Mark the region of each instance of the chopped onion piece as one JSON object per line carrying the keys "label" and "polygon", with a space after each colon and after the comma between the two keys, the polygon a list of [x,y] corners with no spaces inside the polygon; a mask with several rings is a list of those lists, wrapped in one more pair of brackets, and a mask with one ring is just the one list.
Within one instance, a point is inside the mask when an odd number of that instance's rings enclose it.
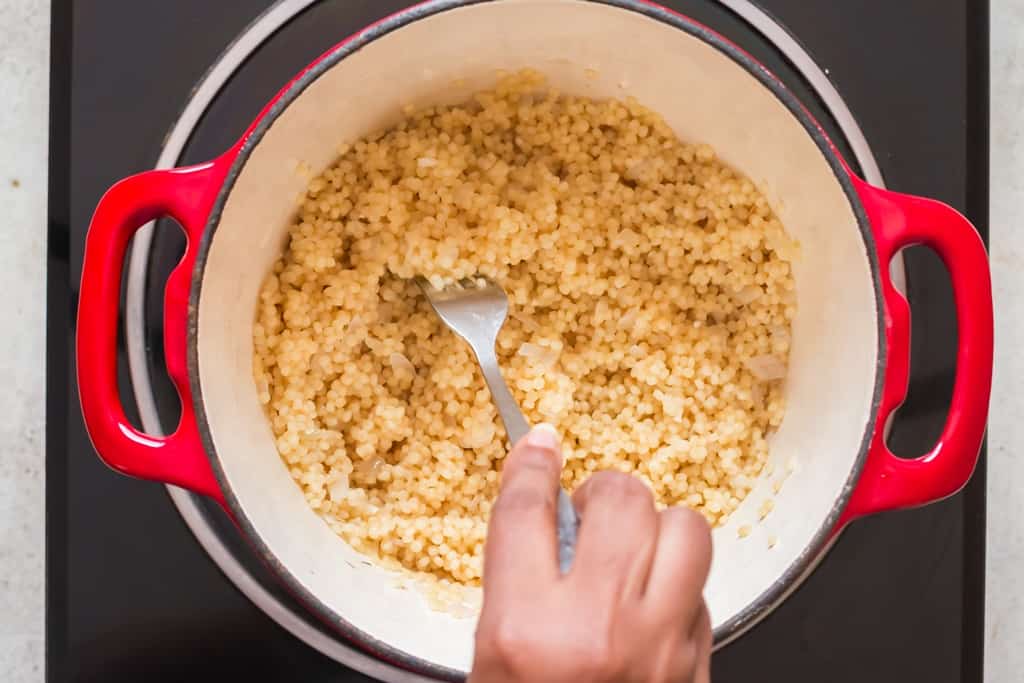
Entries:
{"label": "chopped onion piece", "polygon": [[776,228],[766,232],[765,238],[765,242],[767,246],[778,254],[784,260],[792,262],[798,260],[799,256],[799,243],[793,239],[780,228]]}
{"label": "chopped onion piece", "polygon": [[723,325],[712,325],[705,328],[707,337],[714,342],[723,344],[727,342],[729,337],[729,331],[727,327]]}
{"label": "chopped onion piece", "polygon": [[743,361],[745,366],[761,381],[772,381],[781,379],[785,377],[787,369],[785,361],[781,358],[774,355],[769,354],[752,357]]}
{"label": "chopped onion piece", "polygon": [[403,373],[411,375],[415,375],[416,371],[415,367],[407,357],[401,353],[394,352],[389,355],[389,361],[392,368],[395,372],[400,374]]}
{"label": "chopped onion piece", "polygon": [[513,312],[512,316],[523,326],[523,328],[531,332],[537,332],[540,328],[536,321],[531,316],[521,313],[517,314]]}
{"label": "chopped onion piece", "polygon": [[329,485],[328,492],[331,501],[335,502],[339,502],[347,497],[349,490],[350,483],[348,474],[342,473],[336,481]]}
{"label": "chopped onion piece", "polygon": [[656,389],[655,396],[660,402],[665,416],[677,421],[681,420],[685,407],[685,401],[683,397],[675,394],[666,394]]}
{"label": "chopped onion piece", "polygon": [[558,351],[546,347],[526,342],[519,347],[518,355],[522,356],[544,368],[549,368],[554,365],[560,355]]}
{"label": "chopped onion piece", "polygon": [[765,394],[765,389],[764,385],[760,383],[756,383],[752,388],[751,399],[754,405],[759,407],[763,405],[766,397]]}
{"label": "chopped onion piece", "polygon": [[360,474],[365,478],[370,479],[376,479],[385,463],[383,459],[378,456],[375,456],[366,460],[362,461],[359,465]]}
{"label": "chopped onion piece", "polygon": [[477,449],[487,445],[492,441],[495,435],[495,431],[493,423],[485,422],[471,427],[465,433],[462,440],[462,446],[467,449]]}
{"label": "chopped onion piece", "polygon": [[619,328],[627,330],[631,329],[636,324],[638,316],[636,309],[630,309],[619,319],[618,324]]}
{"label": "chopped onion piece", "polygon": [[755,301],[763,295],[763,291],[761,287],[754,285],[745,287],[733,296],[734,298],[739,305],[747,305]]}
{"label": "chopped onion piece", "polygon": [[652,169],[654,163],[649,159],[642,159],[631,163],[625,171],[623,175],[626,179],[635,181],[641,179],[643,175],[644,175]]}

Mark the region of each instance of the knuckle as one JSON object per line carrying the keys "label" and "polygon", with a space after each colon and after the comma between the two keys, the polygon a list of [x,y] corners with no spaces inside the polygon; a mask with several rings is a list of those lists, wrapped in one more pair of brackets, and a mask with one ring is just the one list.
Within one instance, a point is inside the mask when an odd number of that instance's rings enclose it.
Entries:
{"label": "knuckle", "polygon": [[515,461],[512,466],[516,472],[522,476],[526,476],[538,478],[557,478],[561,468],[556,457],[549,452],[535,449],[526,449],[516,454]]}
{"label": "knuckle", "polygon": [[545,473],[549,473],[555,470],[558,457],[554,452],[547,450],[530,447],[517,450],[514,456],[517,466],[521,468],[540,470]]}
{"label": "knuckle", "polygon": [[674,535],[699,545],[701,547],[706,546],[710,548],[711,542],[711,529],[703,515],[691,509],[682,507],[674,507],[662,510],[662,525],[668,531]]}
{"label": "knuckle", "polygon": [[560,465],[549,453],[541,452],[534,449],[527,449],[513,454],[506,464],[502,476],[502,491],[509,488],[524,487],[543,487],[548,481],[553,485],[558,480],[560,472]]}
{"label": "knuckle", "polygon": [[477,650],[492,661],[499,662],[504,668],[521,673],[525,673],[525,667],[542,655],[543,642],[539,642],[535,635],[536,630],[533,626],[532,620],[505,616],[494,620],[477,633]]}
{"label": "knuckle", "polygon": [[689,509],[679,508],[672,508],[662,511],[662,518],[660,522],[659,543],[668,543],[675,547],[686,550],[680,556],[679,563],[680,571],[684,571],[687,575],[693,575],[695,580],[699,578],[701,582],[705,581],[711,564],[713,552],[711,532],[710,527],[702,515]]}
{"label": "knuckle", "polygon": [[492,643],[496,652],[506,661],[516,661],[522,654],[534,650],[534,645],[530,629],[524,627],[524,621],[500,620],[493,633]]}
{"label": "knuckle", "polygon": [[638,504],[645,503],[653,506],[653,496],[650,490],[637,478],[621,472],[609,471],[603,471],[592,476],[589,483],[591,496],[595,498],[604,498],[621,503]]}
{"label": "knuckle", "polygon": [[555,502],[551,494],[534,488],[516,487],[501,492],[494,504],[491,515],[500,516],[508,515],[541,514],[549,512],[553,515],[555,508]]}

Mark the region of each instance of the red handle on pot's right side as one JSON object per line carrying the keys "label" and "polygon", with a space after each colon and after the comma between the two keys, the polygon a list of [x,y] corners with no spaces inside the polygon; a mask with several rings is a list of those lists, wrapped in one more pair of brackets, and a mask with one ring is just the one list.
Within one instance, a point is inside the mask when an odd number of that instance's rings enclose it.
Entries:
{"label": "red handle on pot's right side", "polygon": [[[993,368],[993,314],[991,280],[987,254],[981,238],[969,221],[954,209],[940,202],[884,190],[854,179],[874,231],[881,268],[883,294],[886,310],[887,361],[886,380],[869,454],[857,486],[844,513],[840,526],[858,517],[882,511],[911,507],[936,501],[955,493],[967,483],[976,465],[986,427]],[[892,286],[888,265],[901,248],[918,244],[932,248],[946,265],[951,278],[957,318],[958,345],[956,374],[951,404],[944,428],[935,446],[925,455],[911,459],[896,457],[885,443],[885,428],[891,413],[905,400],[909,378],[910,312],[907,300]]]}
{"label": "red handle on pot's right side", "polygon": [[[79,391],[84,420],[90,437],[101,459],[110,467],[127,475],[177,485],[222,501],[222,495],[198,435],[185,362],[185,339],[189,280],[199,240],[214,199],[224,179],[226,164],[221,160],[181,169],[151,171],[126,178],[112,187],[101,199],[87,233],[78,308],[76,354]],[[131,236],[143,225],[162,216],[174,217],[185,230],[187,241],[186,253],[169,278],[165,294],[167,369],[181,399],[182,413],[178,428],[169,436],[150,436],[133,427],[125,416],[117,385],[117,341],[120,292],[125,253]]]}

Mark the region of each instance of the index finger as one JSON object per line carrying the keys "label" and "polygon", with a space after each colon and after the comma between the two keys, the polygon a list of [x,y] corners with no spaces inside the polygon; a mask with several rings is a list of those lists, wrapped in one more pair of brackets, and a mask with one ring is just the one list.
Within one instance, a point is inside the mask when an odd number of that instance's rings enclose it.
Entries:
{"label": "index finger", "polygon": [[497,594],[520,596],[558,578],[556,515],[557,496],[561,469],[561,453],[554,430],[546,425],[538,425],[519,441],[508,456],[502,475],[499,494],[491,512],[484,556],[483,581],[485,596]]}

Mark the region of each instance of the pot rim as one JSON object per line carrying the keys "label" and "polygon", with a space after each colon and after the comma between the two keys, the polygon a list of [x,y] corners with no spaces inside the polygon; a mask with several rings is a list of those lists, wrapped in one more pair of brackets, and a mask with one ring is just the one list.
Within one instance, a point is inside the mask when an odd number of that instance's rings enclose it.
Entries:
{"label": "pot rim", "polygon": [[[461,7],[509,0],[428,0],[393,14],[344,40],[315,60],[269,102],[238,143],[225,155],[231,162],[203,230],[191,276],[187,330],[187,366],[199,436],[228,509],[254,549],[284,584],[312,613],[349,641],[390,664],[443,680],[462,680],[467,672],[439,665],[391,646],[358,628],[308,590],[268,548],[247,516],[230,486],[220,462],[205,411],[198,357],[198,312],[204,274],[210,248],[228,198],[250,155],[276,120],[315,80],[349,56],[375,40],[416,21]],[[856,218],[870,266],[876,308],[877,338],[875,373],[871,410],[865,425],[858,453],[837,499],[807,546],[770,586],[733,617],[714,629],[713,638],[716,649],[741,636],[765,617],[805,580],[832,545],[840,518],[861,475],[875,429],[885,381],[886,359],[885,309],[875,237],[848,166],[814,117],[782,82],[751,55],[719,33],[686,16],[646,0],[582,0],[634,12],[687,33],[715,48],[749,73],[785,106],[810,136],[832,170]]]}

